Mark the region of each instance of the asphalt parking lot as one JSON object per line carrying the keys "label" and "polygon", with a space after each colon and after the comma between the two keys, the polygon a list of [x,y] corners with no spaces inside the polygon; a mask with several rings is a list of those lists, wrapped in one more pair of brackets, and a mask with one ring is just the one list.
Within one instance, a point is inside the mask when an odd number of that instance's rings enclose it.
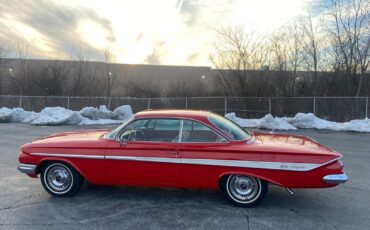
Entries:
{"label": "asphalt parking lot", "polygon": [[307,130],[293,132],[298,134],[307,135],[342,153],[346,172],[351,180],[345,184],[335,188],[329,189],[295,190],[296,194],[291,197],[285,189],[270,185],[270,190],[266,198],[257,208],[241,208],[232,206],[224,200],[219,192],[215,191],[144,188],[116,187],[95,186],[86,184],[82,191],[72,198],[54,198],[44,191],[39,180],[30,178],[17,171],[19,145],[52,133],[80,129],[93,128],[97,127],[66,126],[54,127],[37,127],[26,124],[11,124],[0,124],[0,229],[326,229],[370,229],[370,134],[347,132],[339,132]]}

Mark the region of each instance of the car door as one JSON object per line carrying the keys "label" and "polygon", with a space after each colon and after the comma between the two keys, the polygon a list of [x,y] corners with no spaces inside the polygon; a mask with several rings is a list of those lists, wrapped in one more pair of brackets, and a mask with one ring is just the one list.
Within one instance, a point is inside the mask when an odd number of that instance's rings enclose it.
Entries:
{"label": "car door", "polygon": [[218,164],[217,160],[223,160],[228,158],[225,155],[230,147],[230,143],[227,139],[216,132],[208,126],[198,122],[184,119],[182,132],[181,143],[179,151],[181,155],[181,165],[182,183],[184,187],[205,188],[210,188],[212,181],[217,181],[223,166]]}
{"label": "car door", "polygon": [[107,175],[112,184],[123,185],[161,186],[168,186],[175,187],[179,185],[180,179],[180,161],[178,153],[180,132],[180,120],[176,119],[141,119],[135,120],[125,127],[123,132],[120,135],[121,142],[117,141],[111,141],[107,150],[106,155]]}

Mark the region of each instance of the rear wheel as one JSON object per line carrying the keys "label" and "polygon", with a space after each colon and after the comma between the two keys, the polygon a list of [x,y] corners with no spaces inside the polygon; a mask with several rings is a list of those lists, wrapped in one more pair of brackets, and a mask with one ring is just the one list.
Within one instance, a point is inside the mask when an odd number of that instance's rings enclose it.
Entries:
{"label": "rear wheel", "polygon": [[267,193],[268,189],[268,184],[264,181],[254,177],[241,175],[232,174],[234,175],[230,175],[221,181],[220,185],[222,191],[228,200],[234,204],[240,206],[248,207],[253,206],[260,202],[264,198]]}
{"label": "rear wheel", "polygon": [[74,168],[69,165],[65,163],[59,162],[54,162],[43,166],[41,170],[41,181],[42,185],[46,191],[50,194],[54,196],[61,197],[66,197],[74,195],[83,185],[84,179]]}

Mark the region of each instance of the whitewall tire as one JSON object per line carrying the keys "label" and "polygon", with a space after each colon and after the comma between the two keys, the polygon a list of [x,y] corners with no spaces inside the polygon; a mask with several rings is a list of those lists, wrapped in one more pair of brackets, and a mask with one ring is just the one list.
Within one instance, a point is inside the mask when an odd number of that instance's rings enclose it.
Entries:
{"label": "whitewall tire", "polygon": [[264,198],[267,193],[268,189],[268,184],[264,181],[254,177],[242,175],[233,174],[228,176],[221,181],[220,186],[222,191],[226,198],[234,204],[240,206],[248,207],[253,206],[260,202]]}

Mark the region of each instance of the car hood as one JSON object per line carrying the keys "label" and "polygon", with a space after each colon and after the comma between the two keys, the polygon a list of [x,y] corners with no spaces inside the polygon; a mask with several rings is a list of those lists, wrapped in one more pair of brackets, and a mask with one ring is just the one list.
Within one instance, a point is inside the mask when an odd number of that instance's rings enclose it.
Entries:
{"label": "car hood", "polygon": [[59,133],[44,137],[38,140],[32,142],[28,144],[24,147],[38,147],[59,148],[96,148],[105,147],[106,141],[103,136],[111,130],[83,130],[79,131],[67,132]]}

